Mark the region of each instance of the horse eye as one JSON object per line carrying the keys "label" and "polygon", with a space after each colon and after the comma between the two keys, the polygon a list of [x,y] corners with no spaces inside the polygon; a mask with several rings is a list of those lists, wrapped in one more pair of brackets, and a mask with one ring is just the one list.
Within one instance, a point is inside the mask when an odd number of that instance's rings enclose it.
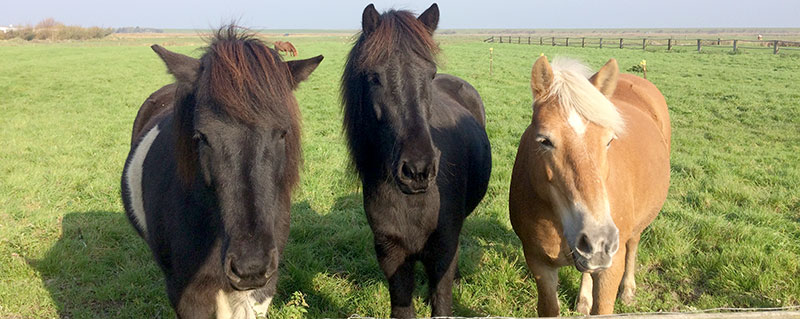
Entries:
{"label": "horse eye", "polygon": [[549,138],[542,136],[540,136],[537,140],[540,144],[548,148],[554,148],[554,146],[552,142],[551,142]]}
{"label": "horse eye", "polygon": [[370,84],[378,86],[379,85],[381,85],[381,83],[378,75],[374,73],[368,75],[368,80]]}
{"label": "horse eye", "polygon": [[193,136],[193,139],[198,142],[210,147],[210,145],[209,143],[206,135],[196,130]]}
{"label": "horse eye", "polygon": [[288,130],[283,129],[279,129],[278,131],[277,129],[277,134],[278,138],[283,139],[284,139],[288,131]]}
{"label": "horse eye", "polygon": [[613,142],[615,138],[612,137],[609,141],[606,146],[608,147],[606,148],[610,147],[611,143]]}

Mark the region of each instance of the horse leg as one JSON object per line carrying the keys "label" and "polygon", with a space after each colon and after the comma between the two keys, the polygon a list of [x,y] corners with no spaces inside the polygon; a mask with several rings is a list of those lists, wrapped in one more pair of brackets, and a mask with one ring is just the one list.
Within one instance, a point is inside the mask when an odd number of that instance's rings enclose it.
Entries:
{"label": "horse leg", "polygon": [[396,270],[392,275],[387,275],[389,285],[391,304],[391,318],[415,318],[415,312],[412,300],[412,294],[415,286],[414,273],[414,267],[415,261],[411,258],[407,258]]}
{"label": "horse leg", "polygon": [[614,305],[620,282],[624,269],[625,254],[620,251],[613,257],[612,266],[605,270],[592,274],[593,284],[593,302],[591,314],[596,315],[609,314],[613,313]]}
{"label": "horse leg", "polygon": [[429,291],[432,310],[431,317],[447,317],[452,316],[452,288],[455,275],[457,270],[458,250],[458,231],[455,229],[454,234],[449,234],[440,236],[432,235],[426,246],[423,262],[425,266],[429,282]]}
{"label": "horse leg", "polygon": [[526,254],[526,259],[529,268],[533,274],[537,287],[538,298],[537,311],[539,317],[556,317],[560,315],[560,310],[557,293],[558,277],[558,268],[547,265],[531,258],[527,258],[530,254]]}
{"label": "horse leg", "polygon": [[386,244],[380,244],[376,238],[376,251],[379,263],[388,281],[389,286],[392,318],[413,318],[415,313],[412,301],[412,294],[415,286],[414,275],[414,269],[415,259],[410,257],[406,251],[399,247],[395,246],[390,243]]}
{"label": "horse leg", "polygon": [[621,301],[627,305],[633,304],[636,287],[635,278],[636,260],[637,252],[641,234],[639,233],[631,237],[626,244],[626,248],[625,269],[622,280],[620,297]]}
{"label": "horse leg", "polygon": [[589,315],[592,307],[593,302],[592,297],[592,291],[593,281],[590,273],[582,273],[581,282],[576,311],[585,315]]}
{"label": "horse leg", "polygon": [[178,318],[210,318],[217,314],[216,318],[227,318],[224,316],[220,317],[220,313],[224,315],[225,309],[218,308],[220,302],[218,293],[223,292],[206,285],[197,285],[189,284],[183,291],[175,309]]}

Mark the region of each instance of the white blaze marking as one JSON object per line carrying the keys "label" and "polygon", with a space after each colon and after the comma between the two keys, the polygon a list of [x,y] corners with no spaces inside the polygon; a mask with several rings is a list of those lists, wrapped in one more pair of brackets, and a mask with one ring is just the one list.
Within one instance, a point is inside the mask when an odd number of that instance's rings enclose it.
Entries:
{"label": "white blaze marking", "polygon": [[586,124],[579,114],[574,110],[571,110],[568,118],[568,122],[570,125],[578,135],[582,135],[585,133],[586,129]]}
{"label": "white blaze marking", "polygon": [[137,146],[135,150],[126,175],[126,180],[128,188],[130,192],[130,197],[134,218],[136,223],[140,228],[145,236],[147,236],[146,216],[143,205],[142,178],[143,163],[151,147],[153,142],[160,132],[157,124],[148,132]]}

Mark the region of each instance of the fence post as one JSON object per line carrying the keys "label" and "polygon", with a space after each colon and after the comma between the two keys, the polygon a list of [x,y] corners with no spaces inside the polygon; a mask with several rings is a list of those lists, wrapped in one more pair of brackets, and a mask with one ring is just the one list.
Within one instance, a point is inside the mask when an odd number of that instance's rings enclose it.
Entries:
{"label": "fence post", "polygon": [[721,45],[721,38],[718,38],[717,43],[717,45]]}
{"label": "fence post", "polygon": [[733,52],[737,52],[737,46],[738,40],[734,39],[736,40],[733,40]]}
{"label": "fence post", "polygon": [[528,40],[528,45],[532,44],[531,43],[531,38],[529,35]]}
{"label": "fence post", "polygon": [[668,51],[671,51],[672,45],[672,39],[670,39],[672,38],[668,39]]}
{"label": "fence post", "polygon": [[585,37],[582,37],[581,46],[582,48],[585,47]]}
{"label": "fence post", "polygon": [[777,54],[779,49],[778,48],[779,43],[778,40],[774,40],[773,45],[774,47],[773,54]]}
{"label": "fence post", "polygon": [[645,50],[646,50],[646,43],[647,39],[646,38],[642,40],[642,49]]}
{"label": "fence post", "polygon": [[521,37],[518,37],[518,44],[521,44]]}
{"label": "fence post", "polygon": [[619,44],[619,48],[622,49],[623,47],[623,38],[620,38]]}
{"label": "fence post", "polygon": [[555,37],[551,37],[552,42],[552,46],[556,46]]}
{"label": "fence post", "polygon": [[701,50],[701,39],[697,39],[697,51],[700,52]]}
{"label": "fence post", "polygon": [[599,48],[602,48],[603,46],[603,38],[600,38],[599,41]]}
{"label": "fence post", "polygon": [[566,37],[566,46],[569,47],[569,37]]}
{"label": "fence post", "polygon": [[543,45],[543,37],[540,37],[539,41],[539,45]]}
{"label": "fence post", "polygon": [[499,37],[500,39],[499,43],[503,43],[503,37],[501,36]]}
{"label": "fence post", "polygon": [[489,48],[490,56],[490,64],[489,66],[490,76],[493,75],[493,48],[491,47]]}

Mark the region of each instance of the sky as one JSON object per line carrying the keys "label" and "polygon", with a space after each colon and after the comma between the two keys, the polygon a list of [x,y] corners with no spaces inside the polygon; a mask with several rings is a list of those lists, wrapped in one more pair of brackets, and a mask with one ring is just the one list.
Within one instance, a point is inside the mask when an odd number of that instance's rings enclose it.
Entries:
{"label": "sky", "polygon": [[[432,4],[432,0],[328,0],[226,0],[176,0],[4,0],[0,8],[0,26],[11,24],[32,24],[49,17],[69,25],[112,27],[138,26],[143,27],[191,29],[214,28],[236,19],[241,25],[262,29],[359,29],[362,10],[371,2],[380,11],[396,8],[421,13]],[[439,29],[489,28],[496,29],[514,28],[537,29],[570,28],[667,28],[800,27],[800,0],[588,0],[522,0],[514,1],[492,0],[439,0],[440,13]]]}

